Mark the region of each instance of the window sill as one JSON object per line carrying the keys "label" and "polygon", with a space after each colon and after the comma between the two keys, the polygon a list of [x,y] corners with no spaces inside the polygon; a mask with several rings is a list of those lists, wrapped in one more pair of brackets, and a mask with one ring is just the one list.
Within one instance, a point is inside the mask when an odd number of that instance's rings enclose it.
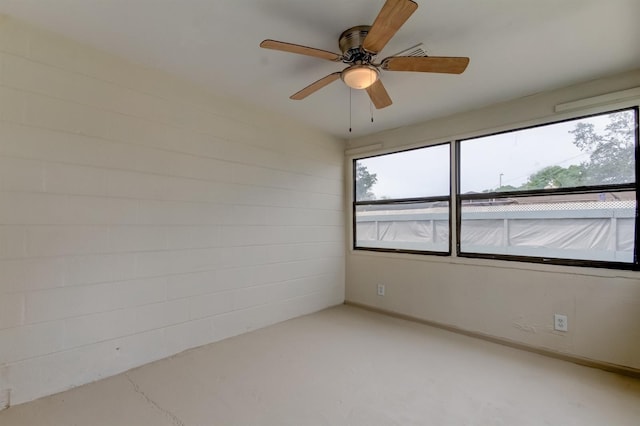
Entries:
{"label": "window sill", "polygon": [[498,259],[488,259],[464,257],[459,257],[454,255],[448,256],[421,254],[373,251],[350,248],[347,254],[350,256],[384,258],[431,263],[485,267],[502,269],[535,271],[539,272],[563,274],[608,278],[613,278],[640,279],[640,271],[617,269],[610,269],[580,266],[533,263]]}

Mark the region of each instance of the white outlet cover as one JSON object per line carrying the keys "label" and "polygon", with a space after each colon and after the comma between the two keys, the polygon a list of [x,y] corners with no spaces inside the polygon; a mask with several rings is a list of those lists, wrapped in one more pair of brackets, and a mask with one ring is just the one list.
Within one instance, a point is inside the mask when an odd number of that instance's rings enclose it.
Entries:
{"label": "white outlet cover", "polygon": [[568,317],[565,315],[558,314],[554,314],[554,330],[559,331],[567,332],[568,330]]}
{"label": "white outlet cover", "polygon": [[377,288],[377,292],[378,296],[384,296],[385,294],[385,285],[383,284],[378,284]]}

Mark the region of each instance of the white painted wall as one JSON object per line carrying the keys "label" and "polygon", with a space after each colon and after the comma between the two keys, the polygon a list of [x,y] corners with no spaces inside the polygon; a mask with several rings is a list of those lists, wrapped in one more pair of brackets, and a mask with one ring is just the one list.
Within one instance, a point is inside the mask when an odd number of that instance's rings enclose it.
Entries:
{"label": "white painted wall", "polygon": [[259,110],[218,99],[189,84],[4,17],[0,22],[0,390],[10,389],[13,405],[111,375],[191,348],[343,302],[344,295],[343,142]]}
{"label": "white painted wall", "polygon": [[[461,258],[386,254],[350,250],[347,254],[346,300],[536,347],[602,362],[640,369],[640,272],[529,264],[516,262],[465,259]],[[568,115],[554,114],[554,105],[640,86],[640,69],[627,73],[537,95],[371,136],[349,141],[349,148],[369,155],[491,132],[511,127],[559,119]],[[568,314],[569,333],[553,331],[553,313]],[[376,295],[376,284],[386,284],[386,294],[383,298]],[[368,150],[366,146],[378,146],[375,151]]]}

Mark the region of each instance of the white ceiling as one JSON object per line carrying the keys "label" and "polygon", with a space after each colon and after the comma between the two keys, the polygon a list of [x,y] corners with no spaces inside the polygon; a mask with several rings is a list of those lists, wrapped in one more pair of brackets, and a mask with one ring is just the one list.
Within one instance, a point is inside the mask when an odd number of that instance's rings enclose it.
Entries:
{"label": "white ceiling", "polygon": [[374,123],[370,123],[370,104],[364,91],[354,91],[352,101],[352,133],[349,133],[349,89],[339,80],[302,101],[291,101],[289,96],[314,81],[345,66],[319,59],[259,48],[260,40],[270,38],[338,52],[337,40],[341,32],[354,25],[371,24],[385,0],[0,0],[0,11],[143,64],[153,66],[202,84],[215,93],[279,112],[337,136],[349,138],[401,126],[618,72],[640,67],[640,0],[418,0],[419,8],[380,54],[380,59],[423,41],[428,54],[435,56],[469,56],[470,65],[462,76],[400,72],[383,72],[382,79],[394,103],[388,108],[374,111]]}

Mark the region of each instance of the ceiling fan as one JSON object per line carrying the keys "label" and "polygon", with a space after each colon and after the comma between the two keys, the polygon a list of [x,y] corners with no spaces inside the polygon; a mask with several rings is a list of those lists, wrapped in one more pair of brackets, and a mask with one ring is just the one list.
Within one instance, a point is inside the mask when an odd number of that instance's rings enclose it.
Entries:
{"label": "ceiling fan", "polygon": [[344,31],[339,38],[339,46],[342,54],[300,45],[267,39],[260,43],[260,47],[315,57],[331,61],[345,63],[350,66],[341,71],[332,73],[318,80],[289,97],[294,100],[301,100],[340,78],[350,87],[356,89],[365,89],[376,108],[380,109],[391,105],[392,101],[380,79],[380,70],[391,71],[406,71],[440,73],[461,74],[466,68],[470,59],[465,57],[401,56],[387,57],[378,63],[374,62],[376,56],[419,6],[413,0],[387,0],[371,26],[365,25],[355,26]]}

